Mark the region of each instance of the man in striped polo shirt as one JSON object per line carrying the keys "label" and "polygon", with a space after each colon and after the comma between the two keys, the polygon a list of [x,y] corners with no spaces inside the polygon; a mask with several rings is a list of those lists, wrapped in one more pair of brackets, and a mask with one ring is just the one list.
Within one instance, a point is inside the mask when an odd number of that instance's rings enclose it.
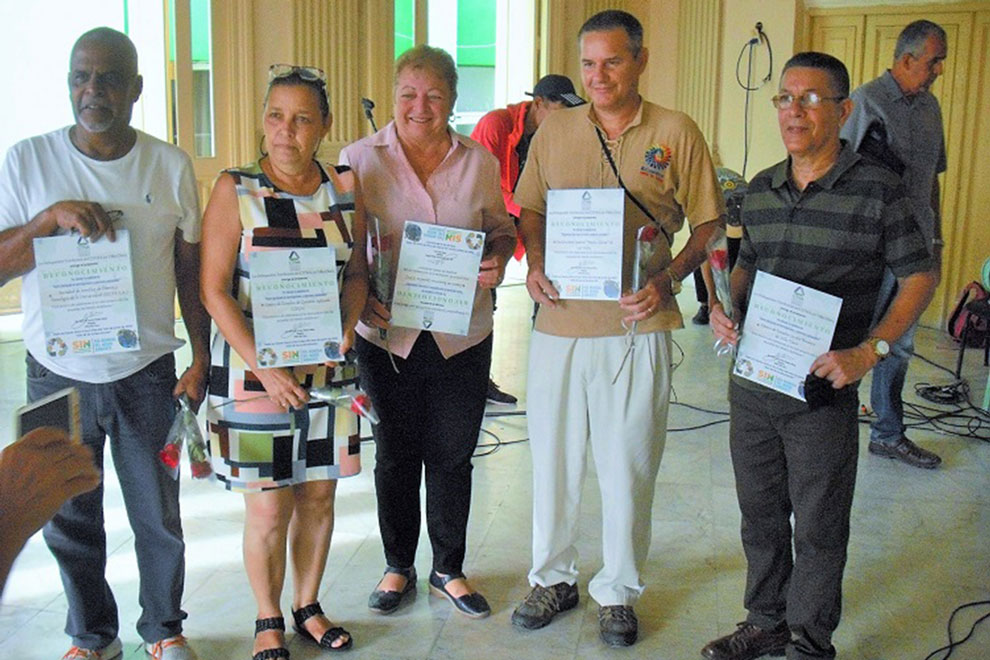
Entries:
{"label": "man in striped polo shirt", "polygon": [[[842,574],[846,560],[850,513],[858,456],[857,384],[889,352],[889,346],[915,321],[930,300],[935,284],[928,251],[914,214],[914,207],[895,172],[856,153],[838,134],[851,111],[848,73],[841,61],[822,53],[799,53],[786,63],[774,102],[788,158],[754,177],[743,206],[743,240],[731,279],[734,319],[744,319],[749,290],[757,269],[842,298],[842,305],[830,350],[813,361],[811,372],[831,385],[832,400],[813,410],[807,403],[733,375],[730,384],[730,446],[742,519],[742,540],[748,564],[744,603],[749,616],[733,633],[715,640],[702,649],[703,657],[715,660],[744,660],[786,651],[788,659],[831,658],[836,655],[830,639],[840,619]],[[885,267],[898,277],[898,292],[885,315],[871,331],[872,316]],[[712,331],[721,339],[735,344],[741,332],[716,303],[711,312]]]}

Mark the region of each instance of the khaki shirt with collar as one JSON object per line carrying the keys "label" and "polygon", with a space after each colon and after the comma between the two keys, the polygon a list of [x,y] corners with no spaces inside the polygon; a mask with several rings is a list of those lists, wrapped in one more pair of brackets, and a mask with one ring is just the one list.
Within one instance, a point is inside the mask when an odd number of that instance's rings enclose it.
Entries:
{"label": "khaki shirt with collar", "polygon": [[[625,185],[654,216],[671,236],[683,227],[686,215],[689,226],[694,227],[717,219],[725,212],[724,201],[707,145],[699,129],[686,114],[664,108],[643,100],[635,117],[615,140],[609,140],[603,128],[602,133]],[[603,151],[595,130],[600,125],[592,113],[592,104],[552,112],[543,122],[531,143],[528,159],[515,193],[515,200],[520,206],[545,216],[548,189],[617,188],[619,183]],[[555,308],[541,305],[536,322],[536,330],[557,336],[584,337],[616,336],[626,333],[620,321],[626,314],[615,301],[561,300]],[[631,288],[636,233],[640,227],[652,222],[627,196],[624,211],[625,222],[623,248],[623,293]],[[655,332],[683,327],[683,320],[675,299],[672,295],[653,316],[637,324],[637,333]],[[653,258],[647,265],[648,277],[660,272],[673,260],[670,248],[661,234]]]}

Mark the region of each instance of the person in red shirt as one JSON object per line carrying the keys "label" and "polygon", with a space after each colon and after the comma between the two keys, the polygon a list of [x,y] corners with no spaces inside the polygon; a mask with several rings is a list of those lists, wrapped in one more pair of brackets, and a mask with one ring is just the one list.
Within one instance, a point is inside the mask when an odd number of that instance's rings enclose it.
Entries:
{"label": "person in red shirt", "polygon": [[[521,207],[513,201],[514,189],[525,164],[531,138],[545,117],[554,110],[581,105],[585,102],[575,91],[572,81],[566,76],[550,73],[539,80],[531,93],[526,93],[534,99],[490,111],[479,120],[470,137],[480,143],[498,158],[502,193],[508,213],[517,225]],[[488,402],[507,405],[516,404],[516,397],[503,391],[490,379],[488,389]],[[520,240],[514,253],[519,260],[525,251]],[[493,301],[496,292],[492,289]]]}

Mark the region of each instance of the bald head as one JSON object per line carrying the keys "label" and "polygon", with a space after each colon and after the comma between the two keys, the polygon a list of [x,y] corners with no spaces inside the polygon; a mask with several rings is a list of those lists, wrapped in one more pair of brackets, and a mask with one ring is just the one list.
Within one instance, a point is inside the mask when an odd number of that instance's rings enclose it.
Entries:
{"label": "bald head", "polygon": [[70,69],[73,59],[79,49],[92,45],[99,46],[113,55],[118,61],[127,66],[132,74],[136,75],[138,71],[138,59],[136,47],[129,37],[123,33],[108,27],[99,27],[88,31],[79,37],[73,46],[70,56]]}
{"label": "bald head", "polygon": [[125,35],[109,28],[100,27],[83,34],[73,46],[68,77],[69,89],[76,121],[77,146],[87,138],[99,135],[102,143],[126,143],[133,140],[133,133],[129,126],[133,105],[141,95],[142,79],[137,73],[137,54],[133,42]]}

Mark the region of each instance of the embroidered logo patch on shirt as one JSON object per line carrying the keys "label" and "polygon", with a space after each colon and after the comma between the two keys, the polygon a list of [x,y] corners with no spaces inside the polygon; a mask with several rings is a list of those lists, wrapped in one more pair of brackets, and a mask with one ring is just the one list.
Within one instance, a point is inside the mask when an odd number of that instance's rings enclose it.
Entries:
{"label": "embroidered logo patch on shirt", "polygon": [[664,179],[665,170],[669,167],[672,154],[671,147],[664,145],[658,145],[654,144],[646,150],[644,160],[644,164],[641,168],[640,172],[645,175],[653,177],[660,181]]}

